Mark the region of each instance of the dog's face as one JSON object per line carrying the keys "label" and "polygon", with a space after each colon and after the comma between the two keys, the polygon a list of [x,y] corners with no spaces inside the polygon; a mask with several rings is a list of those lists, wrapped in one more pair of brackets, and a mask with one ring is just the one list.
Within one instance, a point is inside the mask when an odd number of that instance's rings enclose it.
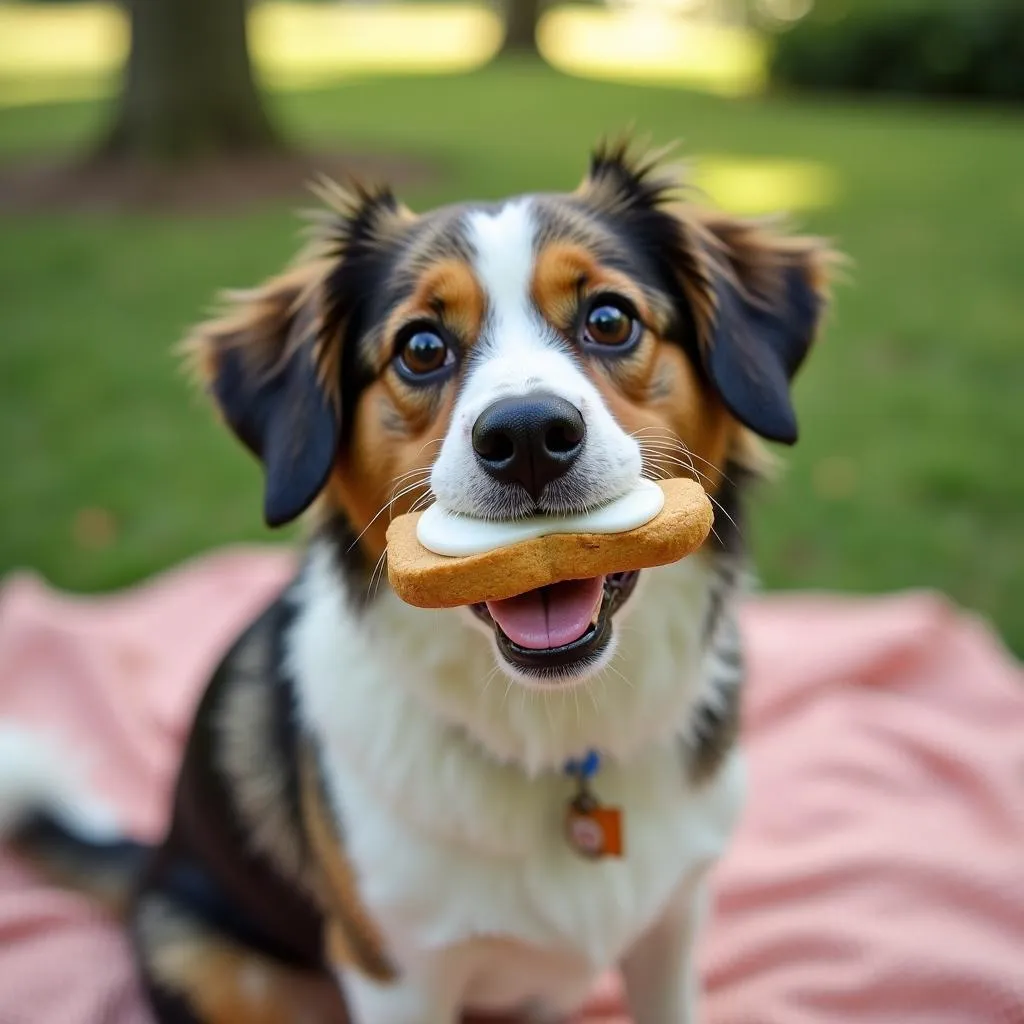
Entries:
{"label": "dog's face", "polygon": [[[742,459],[755,435],[792,444],[797,432],[788,388],[815,335],[821,309],[826,252],[810,239],[783,239],[752,224],[669,204],[671,182],[617,150],[596,154],[584,183],[573,194],[527,196],[493,204],[467,204],[414,216],[387,192],[334,193],[325,235],[314,255],[258,290],[236,296],[234,311],[200,328],[192,341],[228,423],[265,464],[267,522],[287,523],[316,500],[347,518],[371,567],[384,553],[387,521],[430,496],[458,513],[492,519],[591,509],[626,493],[641,476],[694,475],[713,495],[727,459]],[[473,609],[467,618],[491,630],[497,661],[518,680],[534,685],[583,679],[608,663],[615,645],[614,617],[632,593],[636,573],[565,583]]]}

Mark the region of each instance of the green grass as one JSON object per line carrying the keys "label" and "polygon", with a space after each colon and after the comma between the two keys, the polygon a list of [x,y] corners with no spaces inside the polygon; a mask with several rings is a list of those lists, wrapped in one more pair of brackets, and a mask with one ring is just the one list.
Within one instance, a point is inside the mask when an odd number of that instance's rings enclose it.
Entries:
{"label": "green grass", "polygon": [[[787,457],[788,473],[758,501],[752,532],[766,585],[868,591],[931,586],[992,617],[1017,651],[1024,651],[1024,364],[1021,335],[1024,324],[1024,119],[1008,112],[771,99],[728,101],[670,90],[582,82],[534,66],[502,65],[469,76],[360,81],[319,93],[277,97],[273,102],[296,138],[312,146],[365,147],[427,155],[444,167],[444,180],[407,196],[413,205],[575,185],[592,141],[631,123],[658,141],[682,138],[689,153],[818,161],[832,170],[839,190],[834,204],[801,217],[802,226],[834,237],[855,260],[851,283],[839,288],[832,326],[796,386],[804,438]],[[239,216],[171,217],[23,216],[0,221],[0,441],[5,480],[0,492],[0,570],[31,565],[62,586],[98,590],[126,583],[212,545],[269,537],[260,522],[259,469],[215,422],[178,373],[169,349],[219,286],[250,283],[281,266],[296,244],[296,221],[281,203]],[[102,110],[86,104],[0,110],[0,156],[80,145],[97,127]],[[90,543],[73,529],[77,512],[94,507],[109,511],[117,528],[111,543]]]}

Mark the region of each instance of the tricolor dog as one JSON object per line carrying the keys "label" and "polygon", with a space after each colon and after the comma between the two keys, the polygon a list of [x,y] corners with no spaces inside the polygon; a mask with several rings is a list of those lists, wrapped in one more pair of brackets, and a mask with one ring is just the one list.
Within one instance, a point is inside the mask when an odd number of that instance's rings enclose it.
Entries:
{"label": "tricolor dog", "polygon": [[[568,1018],[604,971],[620,968],[637,1024],[683,1024],[698,1019],[694,948],[707,907],[706,874],[726,845],[744,800],[744,774],[736,739],[743,669],[735,608],[746,567],[740,528],[744,487],[757,471],[761,438],[791,444],[798,436],[789,385],[817,335],[831,254],[819,242],[695,207],[665,170],[618,147],[601,149],[577,190],[411,212],[387,190],[328,188],[315,242],[290,269],[251,290],[231,294],[221,316],[198,327],[187,345],[227,425],[264,465],[266,521],[282,525],[308,511],[311,530],[295,580],[237,640],[210,681],[188,738],[166,839],[148,850],[119,833],[116,817],[15,732],[0,738],[0,817],[16,847],[46,870],[107,897],[124,910],[155,1016],[163,1024],[275,1024],[342,1020],[342,1000],[355,1024],[454,1024],[462,1013],[509,1014],[545,1022]],[[587,514],[626,494],[641,478],[694,476],[717,502],[714,536],[695,554],[667,567],[554,584],[507,600],[434,612],[407,606],[389,588],[383,566],[389,517],[434,502],[470,518],[511,520],[543,513]]]}

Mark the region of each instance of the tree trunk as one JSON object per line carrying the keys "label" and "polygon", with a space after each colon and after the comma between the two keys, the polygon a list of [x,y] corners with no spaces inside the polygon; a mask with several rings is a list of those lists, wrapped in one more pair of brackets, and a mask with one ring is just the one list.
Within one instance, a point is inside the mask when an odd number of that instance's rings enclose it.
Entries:
{"label": "tree trunk", "polygon": [[542,0],[506,0],[505,11],[505,36],[500,54],[532,55],[539,56],[536,38],[537,27],[543,8]]}
{"label": "tree trunk", "polygon": [[255,82],[248,48],[246,19],[249,0],[125,0],[131,19],[131,49],[114,125],[101,148],[101,156],[138,157],[166,162],[191,160],[209,156],[280,149],[282,145],[268,117]]}

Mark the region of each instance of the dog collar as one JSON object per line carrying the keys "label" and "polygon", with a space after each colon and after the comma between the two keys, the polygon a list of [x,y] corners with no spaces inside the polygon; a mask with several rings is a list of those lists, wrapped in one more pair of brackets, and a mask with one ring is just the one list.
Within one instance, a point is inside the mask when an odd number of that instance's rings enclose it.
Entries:
{"label": "dog collar", "polygon": [[582,759],[569,759],[565,765],[565,773],[573,777],[588,780],[594,776],[600,768],[601,760],[599,752],[594,749],[589,749]]}
{"label": "dog collar", "polygon": [[582,856],[595,860],[607,857],[619,857],[623,855],[622,812],[617,808],[603,806],[592,792],[590,782],[600,769],[601,757],[598,751],[590,748],[582,758],[567,760],[564,771],[576,781],[576,793],[568,803],[565,824],[567,840],[574,850]]}

